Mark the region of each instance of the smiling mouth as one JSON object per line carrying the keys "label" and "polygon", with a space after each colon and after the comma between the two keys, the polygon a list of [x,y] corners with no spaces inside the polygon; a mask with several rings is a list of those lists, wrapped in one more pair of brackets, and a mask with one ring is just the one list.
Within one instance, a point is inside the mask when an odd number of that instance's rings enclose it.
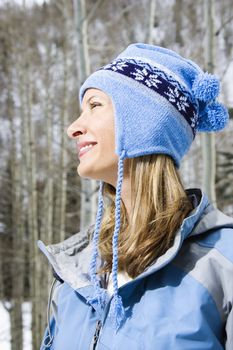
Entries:
{"label": "smiling mouth", "polygon": [[89,148],[84,149],[79,152],[79,158],[86,154],[87,153],[92,150],[93,147],[94,149],[95,145],[94,145]]}

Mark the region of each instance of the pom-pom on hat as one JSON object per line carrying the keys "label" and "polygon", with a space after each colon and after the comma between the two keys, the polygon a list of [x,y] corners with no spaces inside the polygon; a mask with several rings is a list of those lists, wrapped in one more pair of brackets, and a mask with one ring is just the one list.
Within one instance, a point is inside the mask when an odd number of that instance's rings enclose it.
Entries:
{"label": "pom-pom on hat", "polygon": [[219,93],[219,80],[214,75],[205,73],[193,62],[182,57],[169,49],[138,43],[129,45],[118,57],[109,64],[102,67],[87,78],[80,90],[80,101],[82,100],[85,90],[92,87],[101,89],[111,97],[115,109],[116,139],[116,154],[120,156],[125,149],[125,157],[131,158],[146,154],[163,153],[170,155],[178,167],[182,158],[187,152],[195,136],[196,131],[217,131],[223,129],[226,123],[228,116],[226,109],[215,100]]}
{"label": "pom-pom on hat", "polygon": [[[223,105],[216,101],[220,90],[219,78],[211,74],[203,72],[199,66],[190,60],[186,59],[169,49],[142,43],[138,43],[130,45],[110,63],[102,67],[88,77],[81,87],[79,96],[81,104],[85,91],[89,88],[98,88],[110,96],[114,107],[116,144],[115,151],[119,157],[118,170],[118,177],[116,189],[115,226],[113,237],[113,255],[112,272],[114,295],[111,303],[110,314],[115,322],[116,330],[120,327],[124,319],[124,309],[121,297],[118,293],[117,273],[118,269],[118,236],[120,229],[120,207],[121,189],[124,171],[123,166],[124,159],[153,154],[168,154],[174,161],[175,165],[179,168],[181,159],[188,151],[195,137],[197,131],[205,132],[218,131],[225,127],[229,119],[227,110]],[[98,240],[103,210],[102,187],[104,183],[100,182],[99,199],[93,242],[93,254],[90,269],[92,282],[95,289],[95,297],[89,302],[98,303],[100,307],[104,308],[106,301],[106,291],[99,285],[99,279],[96,274],[98,250]]]}

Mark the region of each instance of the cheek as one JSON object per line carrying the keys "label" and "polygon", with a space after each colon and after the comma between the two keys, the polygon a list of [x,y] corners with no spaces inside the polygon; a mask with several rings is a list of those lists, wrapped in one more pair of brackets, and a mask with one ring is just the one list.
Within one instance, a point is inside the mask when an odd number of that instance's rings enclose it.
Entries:
{"label": "cheek", "polygon": [[96,153],[97,157],[101,157],[102,161],[101,159],[102,164],[105,163],[110,165],[118,162],[118,157],[116,153],[115,152],[115,144],[114,137],[109,134],[107,135],[109,136],[101,140],[100,145],[99,143],[98,153]]}
{"label": "cheek", "polygon": [[114,153],[115,153],[115,142],[114,135],[110,135],[109,133],[107,140],[106,138],[105,146],[109,152]]}
{"label": "cheek", "polygon": [[114,124],[110,125],[109,124],[109,128],[106,131],[101,140],[100,155],[104,157],[103,161],[107,167],[111,168],[117,171],[117,166],[119,157],[116,153],[115,137],[114,128]]}
{"label": "cheek", "polygon": [[[100,146],[102,150],[102,147],[105,147],[104,148],[107,153],[112,152],[116,153],[115,152],[115,138],[114,129],[114,125],[108,125],[108,127],[103,128],[103,129],[98,131],[99,138],[98,136]],[[104,130],[104,133],[103,131]]]}

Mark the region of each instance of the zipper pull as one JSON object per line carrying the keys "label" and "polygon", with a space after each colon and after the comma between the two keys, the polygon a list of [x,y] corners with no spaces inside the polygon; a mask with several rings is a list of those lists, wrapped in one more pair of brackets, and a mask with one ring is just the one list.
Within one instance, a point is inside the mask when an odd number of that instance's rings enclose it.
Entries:
{"label": "zipper pull", "polygon": [[99,337],[100,332],[102,325],[100,320],[97,321],[94,337],[93,335],[92,348],[90,349],[95,350],[96,348],[96,347]]}

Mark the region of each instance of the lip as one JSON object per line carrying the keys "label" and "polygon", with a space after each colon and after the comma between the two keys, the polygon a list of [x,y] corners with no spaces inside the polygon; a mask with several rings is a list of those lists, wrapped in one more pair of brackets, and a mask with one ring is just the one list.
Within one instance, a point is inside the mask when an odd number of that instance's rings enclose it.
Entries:
{"label": "lip", "polygon": [[83,151],[79,152],[79,156],[78,154],[79,158],[83,156],[85,154],[92,150],[93,146],[94,148],[95,146],[94,144],[91,148],[82,150]]}
{"label": "lip", "polygon": [[[92,149],[97,143],[98,142],[87,141],[86,142],[82,142],[77,144],[78,156],[79,158],[83,156],[86,153]],[[79,150],[83,147],[87,145],[91,145],[90,144],[94,145],[90,148],[84,149],[81,151]]]}

